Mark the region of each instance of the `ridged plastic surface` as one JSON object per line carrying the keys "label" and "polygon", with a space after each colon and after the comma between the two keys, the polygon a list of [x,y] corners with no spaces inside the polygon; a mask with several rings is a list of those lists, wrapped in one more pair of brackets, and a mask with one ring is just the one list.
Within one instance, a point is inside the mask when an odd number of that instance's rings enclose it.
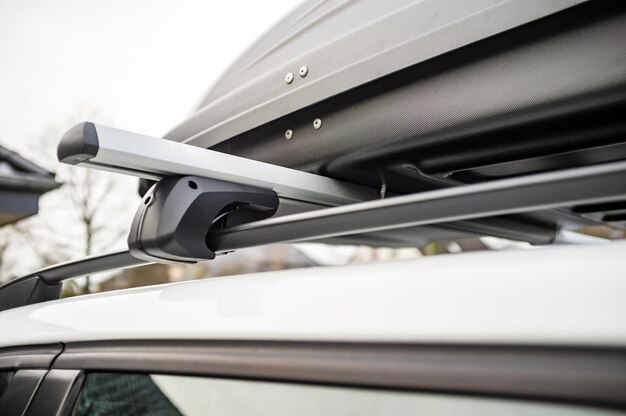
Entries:
{"label": "ridged plastic surface", "polygon": [[[199,105],[197,112],[170,132],[166,138],[208,147],[267,122],[396,71],[578,4],[580,0],[558,0],[547,2],[529,2],[522,0],[477,0],[469,2],[458,2],[451,0],[360,0],[311,0],[302,3],[283,19],[277,23],[232,65],[209,91]],[[305,77],[299,76],[299,69],[305,65],[308,71]],[[285,75],[291,73],[295,76],[291,83],[285,83]]]}

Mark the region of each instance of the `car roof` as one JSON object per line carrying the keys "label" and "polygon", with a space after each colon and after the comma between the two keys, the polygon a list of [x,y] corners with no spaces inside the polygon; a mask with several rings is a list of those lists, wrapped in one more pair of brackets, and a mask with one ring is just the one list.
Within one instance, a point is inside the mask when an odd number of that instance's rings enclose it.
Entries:
{"label": "car roof", "polygon": [[442,255],[411,260],[338,267],[313,268],[206,279],[89,295],[36,304],[0,312],[0,325],[3,329],[0,347],[58,342],[125,339],[216,339],[344,341],[504,344],[583,345],[626,346],[626,282],[624,278],[626,241],[593,245],[564,245],[534,249]]}

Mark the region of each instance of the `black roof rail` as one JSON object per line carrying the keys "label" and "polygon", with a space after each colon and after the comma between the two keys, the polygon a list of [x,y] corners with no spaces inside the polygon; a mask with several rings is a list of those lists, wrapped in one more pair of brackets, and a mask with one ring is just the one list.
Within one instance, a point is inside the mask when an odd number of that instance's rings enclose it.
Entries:
{"label": "black roof rail", "polygon": [[66,280],[95,273],[147,264],[147,262],[133,257],[128,250],[106,254],[87,257],[79,260],[66,262],[42,269],[31,274],[13,280],[0,287],[0,311],[50,300],[58,299],[61,291],[61,283]]}
{"label": "black roof rail", "polygon": [[[211,228],[216,222],[215,211],[208,217],[202,215],[203,210],[194,210],[193,222],[205,225],[203,239],[208,253],[223,253],[238,249],[271,243],[307,241],[347,235],[422,225],[442,224],[547,209],[626,200],[626,161],[610,163],[518,177],[394,197],[268,219],[231,226]],[[147,258],[137,259],[129,250],[88,258],[47,268],[0,286],[0,310],[56,299],[60,293],[60,283],[65,280],[89,274],[120,268],[130,267],[148,263]],[[147,197],[159,199],[158,189],[153,188],[153,193]],[[183,213],[189,212],[189,206],[179,206]],[[198,244],[197,236],[194,243]]]}
{"label": "black roof rail", "polygon": [[[626,200],[626,161],[523,176],[406,195],[264,220],[210,233],[207,238],[208,247],[220,252],[279,242],[297,242],[424,225],[447,224],[476,219],[485,219],[503,215],[524,213],[543,209],[569,207],[594,203]],[[550,238],[538,243],[548,244],[553,242],[556,229]],[[526,241],[525,235],[513,235],[509,238]],[[535,235],[529,230],[528,236]]]}

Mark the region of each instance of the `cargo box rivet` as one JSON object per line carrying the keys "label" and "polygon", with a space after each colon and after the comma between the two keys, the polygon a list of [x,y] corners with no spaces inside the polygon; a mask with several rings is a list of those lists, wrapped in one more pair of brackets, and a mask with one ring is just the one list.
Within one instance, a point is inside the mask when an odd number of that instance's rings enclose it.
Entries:
{"label": "cargo box rivet", "polygon": [[314,129],[320,129],[322,125],[322,120],[319,118],[318,118],[313,121],[313,125]]}
{"label": "cargo box rivet", "polygon": [[289,72],[291,73],[286,74],[285,79],[284,79],[287,84],[291,84],[294,78],[294,77],[293,73]]}
{"label": "cargo box rivet", "polygon": [[289,140],[293,137],[293,131],[290,129],[289,129],[285,131],[285,137],[288,141]]}
{"label": "cargo box rivet", "polygon": [[308,71],[308,67],[306,66],[302,66],[299,70],[299,74],[301,77],[305,77],[307,75]]}

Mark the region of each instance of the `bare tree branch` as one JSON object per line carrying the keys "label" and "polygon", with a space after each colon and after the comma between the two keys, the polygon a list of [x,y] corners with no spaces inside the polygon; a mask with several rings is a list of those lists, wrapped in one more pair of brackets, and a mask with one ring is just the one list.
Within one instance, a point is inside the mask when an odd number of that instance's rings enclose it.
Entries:
{"label": "bare tree branch", "polygon": [[[51,203],[40,204],[40,215],[20,222],[18,227],[21,244],[33,253],[41,267],[106,250],[110,247],[121,242],[127,231],[127,224],[122,225],[110,219],[117,217],[117,213],[129,210],[127,202],[117,197],[115,191],[119,182],[112,174],[71,166],[60,165],[56,162],[55,151],[58,139],[63,133],[66,126],[85,119],[92,119],[92,115],[82,115],[75,121],[65,123],[61,129],[53,128],[38,141],[33,153],[37,162],[57,172],[57,179],[63,183],[62,187],[45,195],[45,199]],[[5,255],[11,247],[17,247],[16,231],[12,231],[13,239],[0,238],[0,272],[4,272],[8,265]],[[89,277],[84,285],[78,292],[75,285],[73,292],[89,293]],[[10,231],[6,228],[5,236]]]}

